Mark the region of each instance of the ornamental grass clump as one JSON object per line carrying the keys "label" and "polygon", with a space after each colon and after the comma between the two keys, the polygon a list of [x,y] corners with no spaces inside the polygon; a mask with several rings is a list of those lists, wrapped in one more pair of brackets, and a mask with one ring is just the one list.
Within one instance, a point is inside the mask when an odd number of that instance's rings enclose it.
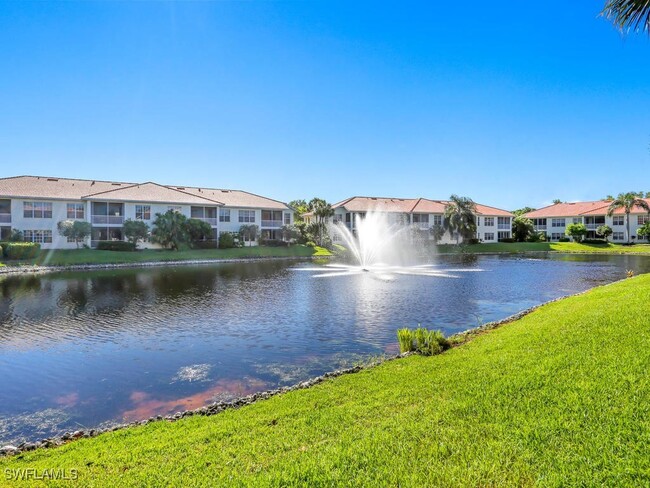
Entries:
{"label": "ornamental grass clump", "polygon": [[439,354],[450,347],[450,342],[439,330],[429,330],[425,328],[419,327],[413,331],[407,328],[397,330],[397,334],[401,353],[415,351],[426,356]]}
{"label": "ornamental grass clump", "polygon": [[404,353],[414,351],[415,349],[413,338],[413,333],[409,328],[405,328],[397,330],[397,335],[400,348],[400,353]]}

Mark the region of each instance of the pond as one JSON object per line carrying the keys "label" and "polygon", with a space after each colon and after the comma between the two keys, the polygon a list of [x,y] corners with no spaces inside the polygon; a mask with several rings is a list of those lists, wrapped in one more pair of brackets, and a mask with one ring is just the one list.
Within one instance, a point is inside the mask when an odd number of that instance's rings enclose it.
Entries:
{"label": "pond", "polygon": [[439,269],[481,269],[472,273],[458,273],[457,278],[399,275],[390,282],[365,273],[352,276],[313,277],[315,273],[294,268],[315,267],[312,262],[278,261],[81,272],[0,278],[0,445],[36,440],[74,430],[97,428],[203,406],[208,403],[296,382],[379,355],[397,353],[396,328],[421,324],[452,334],[508,315],[542,302],[623,278],[628,268],[638,273],[650,272],[650,257],[636,256],[553,255],[534,257],[479,256],[438,258]]}

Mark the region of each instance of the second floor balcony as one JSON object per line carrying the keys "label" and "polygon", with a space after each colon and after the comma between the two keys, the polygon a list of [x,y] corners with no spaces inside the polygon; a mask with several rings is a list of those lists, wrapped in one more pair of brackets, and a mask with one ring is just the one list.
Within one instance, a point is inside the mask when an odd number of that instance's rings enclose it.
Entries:
{"label": "second floor balcony", "polygon": [[273,228],[279,228],[283,226],[283,221],[281,220],[263,220],[261,221],[261,225],[262,227]]}
{"label": "second floor balcony", "polygon": [[9,213],[0,213],[0,223],[11,223],[11,214]]}
{"label": "second floor balcony", "polygon": [[124,221],[124,216],[120,215],[92,215],[91,220],[92,224],[113,225],[122,225]]}
{"label": "second floor balcony", "polygon": [[215,217],[198,217],[198,220],[204,221],[212,226],[217,226],[218,224],[219,219]]}

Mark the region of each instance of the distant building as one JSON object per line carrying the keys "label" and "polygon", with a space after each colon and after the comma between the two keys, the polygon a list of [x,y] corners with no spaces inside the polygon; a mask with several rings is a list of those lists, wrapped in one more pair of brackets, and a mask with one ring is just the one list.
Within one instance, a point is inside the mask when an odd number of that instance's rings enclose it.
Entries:
{"label": "distant building", "polygon": [[164,185],[152,182],[134,183],[31,176],[0,178],[0,240],[8,238],[13,228],[22,231],[26,241],[37,242],[44,248],[73,248],[77,245],[57,233],[57,222],[70,219],[83,220],[92,223],[92,235],[85,244],[94,247],[101,240],[123,240],[122,224],[126,219],[141,220],[152,225],[156,213],[163,213],[171,209],[178,211],[189,217],[204,220],[212,226],[212,239],[217,239],[221,232],[237,232],[242,224],[257,224],[262,237],[268,239],[281,239],[281,226],[293,223],[293,210],[283,203],[269,198],[238,190],[218,189]]}
{"label": "distant building", "polygon": [[[634,241],[637,237],[637,229],[645,224],[649,219],[648,212],[639,207],[635,207],[630,214],[630,237],[626,236],[625,211],[621,208],[617,209],[612,216],[607,216],[608,209],[612,201],[601,200],[595,201],[568,203],[559,203],[530,212],[524,215],[532,220],[536,231],[545,233],[549,241],[556,241],[565,236],[566,226],[575,223],[584,223],[588,231],[587,238],[597,238],[596,229],[603,224],[611,227],[613,231],[611,238],[614,242],[621,242]],[[650,204],[650,199],[645,199],[646,203]]]}
{"label": "distant building", "polygon": [[[356,230],[357,221],[369,212],[376,212],[385,213],[390,222],[406,225],[413,225],[432,236],[431,229],[437,226],[442,228],[444,211],[448,202],[443,200],[432,200],[424,198],[411,199],[355,196],[337,203],[333,205],[334,216],[328,220],[333,223],[341,223],[352,231]],[[483,242],[496,242],[500,239],[508,239],[512,237],[512,222],[513,214],[508,211],[480,204],[476,204],[477,239]],[[446,232],[439,242],[444,243],[456,243],[455,237]],[[313,215],[309,213],[304,216],[307,221],[313,220]],[[334,231],[332,240],[337,241],[341,237]]]}

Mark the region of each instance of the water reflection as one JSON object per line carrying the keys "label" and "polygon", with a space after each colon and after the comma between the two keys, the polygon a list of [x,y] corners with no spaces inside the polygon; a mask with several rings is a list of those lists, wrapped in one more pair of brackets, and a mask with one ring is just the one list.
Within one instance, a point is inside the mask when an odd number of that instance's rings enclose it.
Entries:
{"label": "water reflection", "polygon": [[398,275],[391,282],[373,279],[364,274],[317,279],[309,272],[294,272],[295,262],[269,262],[55,274],[0,278],[0,444],[87,427],[169,413],[279,385],[290,384],[354,362],[371,355],[397,352],[395,329],[419,324],[438,327],[451,333],[511,314],[537,303],[625,277],[626,268],[638,273],[650,271],[650,259],[639,256],[554,255],[537,257],[465,256],[442,258],[436,264],[445,269],[485,270],[481,272],[463,272],[454,280]]}

